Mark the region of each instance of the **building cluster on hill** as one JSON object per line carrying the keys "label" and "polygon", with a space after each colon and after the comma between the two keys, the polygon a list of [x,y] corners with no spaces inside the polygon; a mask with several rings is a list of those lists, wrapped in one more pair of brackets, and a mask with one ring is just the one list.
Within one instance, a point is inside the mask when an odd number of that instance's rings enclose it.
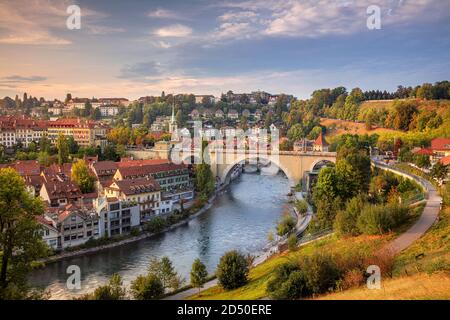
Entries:
{"label": "building cluster on hill", "polygon": [[450,165],[450,138],[436,138],[431,141],[430,147],[426,148],[418,148],[412,151],[415,154],[429,156],[430,160],[432,164],[439,162],[445,165]]}
{"label": "building cluster on hill", "polygon": [[48,137],[53,144],[61,133],[68,137],[73,137],[76,142],[81,146],[104,146],[107,142],[106,138],[109,130],[109,126],[99,121],[87,120],[79,118],[63,118],[52,121],[31,119],[23,116],[0,116],[0,144],[6,147],[12,147],[17,145],[21,145],[25,147],[29,146],[31,142],[38,143],[42,137]]}
{"label": "building cluster on hill", "polygon": [[149,160],[135,160],[125,159],[121,162],[105,161],[98,161],[98,157],[85,157],[84,161],[88,164],[90,174],[95,177],[96,183],[95,191],[90,193],[82,193],[78,185],[71,179],[72,163],[67,163],[60,165],[54,164],[48,167],[41,166],[38,161],[32,160],[18,161],[14,163],[0,166],[0,168],[9,167],[14,168],[24,179],[30,193],[41,198],[46,205],[45,214],[37,219],[43,229],[43,240],[52,248],[58,250],[83,244],[89,240],[130,233],[132,229],[137,228],[155,216],[172,212],[175,206],[181,202],[192,200],[194,196],[193,188],[189,170],[185,165],[172,163],[168,160],[161,159]]}

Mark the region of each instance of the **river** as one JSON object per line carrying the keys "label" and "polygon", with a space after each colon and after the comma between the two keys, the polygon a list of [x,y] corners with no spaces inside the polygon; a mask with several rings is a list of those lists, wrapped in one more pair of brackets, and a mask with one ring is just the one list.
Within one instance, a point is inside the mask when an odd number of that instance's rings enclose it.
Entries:
{"label": "river", "polygon": [[[274,176],[267,176],[256,174],[243,174],[228,187],[216,200],[212,208],[185,224],[175,229],[162,234],[126,245],[108,249],[95,253],[52,263],[39,270],[35,270],[30,276],[30,284],[35,287],[44,288],[50,292],[52,299],[65,299],[89,292],[108,281],[109,277],[114,273],[118,273],[122,276],[124,284],[128,286],[130,282],[140,274],[145,273],[150,258],[168,256],[171,260],[178,273],[184,277],[188,284],[190,268],[194,259],[199,258],[206,266],[209,273],[213,273],[221,256],[228,250],[237,249],[245,253],[259,254],[267,243],[267,237],[270,230],[274,230],[276,222],[286,209],[287,201],[286,195],[289,191],[289,184],[287,178],[281,174]],[[81,270],[81,290],[69,291],[65,285],[67,277],[66,270],[69,265],[78,265]]]}

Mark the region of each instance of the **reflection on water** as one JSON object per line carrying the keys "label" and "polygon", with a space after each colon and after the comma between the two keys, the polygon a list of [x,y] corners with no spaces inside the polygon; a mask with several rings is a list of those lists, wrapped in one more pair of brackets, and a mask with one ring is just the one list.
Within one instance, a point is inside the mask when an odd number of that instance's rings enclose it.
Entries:
{"label": "reflection on water", "polygon": [[[273,229],[286,203],[286,195],[289,190],[288,181],[283,175],[269,176],[264,176],[253,174],[244,174],[223,194],[217,198],[216,202],[212,208],[200,216],[173,230],[157,236],[126,245],[50,264],[43,269],[37,270],[30,277],[31,285],[46,288],[51,292],[52,298],[66,298],[91,291],[108,280],[113,273],[119,273],[127,286],[139,274],[145,273],[149,259],[153,256],[157,257],[168,256],[172,261],[177,271],[189,281],[190,268],[194,259],[199,258],[205,263],[209,272],[214,272],[221,255],[228,250],[238,249],[243,252],[255,254],[259,253],[267,242],[267,237],[269,230]],[[82,289],[77,291],[68,291],[65,286],[65,282],[68,276],[65,272],[68,265],[77,265],[81,267]]]}

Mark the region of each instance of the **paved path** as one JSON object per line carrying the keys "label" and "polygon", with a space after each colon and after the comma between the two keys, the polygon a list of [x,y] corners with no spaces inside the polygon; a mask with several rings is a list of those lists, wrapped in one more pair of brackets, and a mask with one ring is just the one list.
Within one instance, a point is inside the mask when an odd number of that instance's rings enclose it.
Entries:
{"label": "paved path", "polygon": [[[387,245],[386,249],[392,254],[396,254],[402,251],[411,245],[415,241],[425,234],[425,233],[434,223],[439,215],[442,199],[434,186],[424,178],[405,172],[399,170],[375,161],[372,161],[374,165],[382,169],[386,169],[393,172],[396,172],[402,175],[406,175],[415,180],[425,188],[427,195],[426,197],[427,201],[423,213],[417,222],[409,229]],[[181,300],[198,293],[198,289],[193,288],[165,298],[163,300]],[[217,285],[217,278],[206,283],[200,291],[202,291]],[[257,257],[259,261],[255,261],[254,265],[258,265],[264,261],[270,256],[271,252],[265,252],[267,253],[261,257]],[[312,216],[308,214],[305,218],[309,217],[307,225]],[[301,246],[306,245],[312,241],[309,241],[300,245]],[[328,234],[323,237],[329,236]],[[315,240],[323,238],[321,237]],[[304,222],[299,224],[304,224]]]}
{"label": "paved path", "polygon": [[402,251],[408,247],[415,241],[425,234],[425,233],[434,223],[438,217],[442,201],[438,191],[430,182],[423,178],[385,165],[377,162],[373,162],[377,167],[398,173],[403,175],[407,175],[414,179],[426,189],[427,196],[426,197],[426,204],[423,213],[413,226],[390,243],[385,249],[394,254],[396,254]]}

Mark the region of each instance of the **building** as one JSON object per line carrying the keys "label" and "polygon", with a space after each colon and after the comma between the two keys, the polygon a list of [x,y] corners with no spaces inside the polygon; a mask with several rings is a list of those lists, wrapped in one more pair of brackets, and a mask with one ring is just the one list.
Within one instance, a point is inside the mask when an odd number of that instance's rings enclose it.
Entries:
{"label": "building", "polygon": [[78,186],[74,182],[70,181],[66,175],[62,172],[57,174],[42,174],[44,180],[39,194],[42,199],[47,202],[49,206],[53,207],[57,207],[64,206],[78,202],[82,198],[82,194]]}
{"label": "building", "polygon": [[196,120],[200,119],[200,113],[197,109],[193,109],[190,114],[191,115],[189,115],[191,119]]}
{"label": "building", "polygon": [[56,222],[52,220],[52,219],[45,215],[41,216],[37,216],[36,218],[41,227],[41,233],[43,241],[48,245],[48,247],[54,250],[58,250],[58,245],[59,233],[56,224]]}
{"label": "building", "polygon": [[210,103],[214,103],[215,101],[215,97],[212,95],[195,95],[195,103],[198,104],[202,104],[204,99],[205,99]]}
{"label": "building", "polygon": [[100,112],[102,117],[113,117],[119,114],[119,107],[115,105],[101,105],[99,108]]}
{"label": "building", "polygon": [[430,162],[434,163],[442,159],[443,158],[450,156],[450,138],[436,138],[431,141],[431,145],[429,148],[425,148],[419,149],[413,151],[414,154],[430,156]]}
{"label": "building", "polygon": [[106,105],[123,106],[128,107],[131,103],[128,99],[124,98],[99,98],[98,101],[101,105]]}
{"label": "building", "polygon": [[227,117],[230,119],[235,120],[239,118],[239,114],[238,114],[237,110],[233,109],[230,109],[228,112]]}
{"label": "building", "polygon": [[57,208],[49,208],[45,214],[46,218],[51,220],[52,224],[56,229],[58,233],[57,244],[57,249],[63,249],[84,244],[90,239],[96,239],[101,237],[100,228],[100,218],[94,209],[74,204],[69,204],[65,206]]}
{"label": "building", "polygon": [[221,109],[217,109],[215,112],[214,116],[217,118],[224,118],[224,113]]}
{"label": "building", "polygon": [[155,179],[149,177],[144,178],[138,178],[126,180],[114,180],[110,186],[105,188],[105,196],[108,198],[112,198],[123,201],[135,203],[139,205],[140,217],[141,222],[147,221],[154,216],[163,213],[170,212],[172,209],[172,201],[163,199],[161,193],[161,188]]}
{"label": "building", "polygon": [[133,228],[139,227],[140,223],[140,217],[139,204],[132,202],[120,201],[119,199],[112,197],[98,197],[94,203],[94,207],[100,219],[100,235],[108,237],[130,233]]}
{"label": "building", "polygon": [[313,147],[313,151],[318,152],[327,152],[328,150],[328,145],[323,137],[323,135],[321,132],[315,141],[314,140]]}
{"label": "building", "polygon": [[107,133],[110,131],[108,126],[100,122],[90,120],[86,120],[78,118],[65,118],[54,121],[48,121],[48,137],[52,143],[55,143],[59,135],[62,134],[67,137],[72,136],[77,143],[81,146],[99,146],[104,147],[107,143]]}
{"label": "building", "polygon": [[41,138],[47,135],[47,121],[41,120],[37,120],[24,117],[6,116],[0,116],[0,144],[6,147],[11,147],[17,144],[21,144],[25,147],[29,146],[31,142],[38,143]]}

